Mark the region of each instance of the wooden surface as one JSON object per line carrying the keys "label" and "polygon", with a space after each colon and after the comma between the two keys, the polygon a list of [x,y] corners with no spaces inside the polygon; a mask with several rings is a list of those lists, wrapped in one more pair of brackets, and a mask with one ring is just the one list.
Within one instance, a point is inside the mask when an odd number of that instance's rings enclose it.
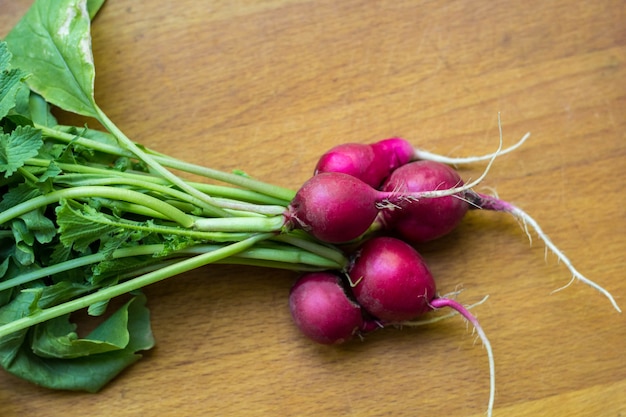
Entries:
{"label": "wooden surface", "polygon": [[[349,141],[370,142],[397,134],[428,150],[458,156],[491,152],[497,145],[497,113],[501,112],[506,145],[531,130],[531,140],[515,153],[500,158],[484,183],[532,214],[581,271],[607,288],[625,309],[626,195],[626,7],[624,1],[371,1],[345,0],[153,1],[109,0],[93,23],[97,102],[132,139],[183,159],[224,170],[241,169],[258,178],[295,189],[309,177],[317,157],[333,145]],[[211,266],[146,288],[158,346],[98,394],[55,392],[38,388],[4,373],[0,374],[1,416],[323,416],[483,416],[488,399],[488,373],[486,353],[459,317],[421,329],[387,329],[341,347],[316,346],[303,338],[291,324],[286,297],[296,274],[243,267]],[[568,282],[571,274],[536,242],[531,246],[515,220],[498,213],[472,213],[454,234],[422,249],[444,294],[462,285],[461,302],[472,303],[489,294],[489,301],[475,310],[495,350],[497,390],[495,416],[626,416],[626,313],[619,315],[599,293],[579,283],[555,294],[550,293]],[[28,8],[30,1],[0,0],[0,34],[1,38]],[[463,178],[477,177],[483,165],[464,168]]]}

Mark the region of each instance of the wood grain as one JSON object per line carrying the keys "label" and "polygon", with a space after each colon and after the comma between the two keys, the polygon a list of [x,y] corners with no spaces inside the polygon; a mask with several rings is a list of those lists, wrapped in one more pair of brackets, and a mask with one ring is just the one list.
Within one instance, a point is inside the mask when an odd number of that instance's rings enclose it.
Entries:
{"label": "wood grain", "polygon": [[[360,0],[170,1],[109,0],[93,23],[97,100],[110,117],[135,141],[180,158],[224,170],[241,169],[258,178],[294,189],[309,177],[317,157],[331,146],[348,141],[369,142],[398,134],[431,151],[460,156],[492,152],[497,145],[497,115],[500,111],[507,145],[531,130],[533,136],[521,149],[498,160],[484,184],[529,212],[582,272],[609,289],[625,309],[626,197],[626,7],[624,1],[412,1],[376,2]],[[313,345],[299,335],[290,320],[286,299],[295,274],[247,267],[211,266],[146,288],[158,346],[98,394],[52,392],[0,373],[0,415],[7,417],[30,415],[139,416],[152,415],[271,416],[484,416],[488,391],[487,355],[460,318],[419,329],[386,329],[357,342],[333,348]],[[422,248],[444,294],[462,285],[461,302],[472,303],[489,294],[489,301],[475,310],[495,350],[497,389],[495,416],[626,416],[626,327],[624,314],[617,314],[603,296],[578,282],[553,295],[571,276],[536,240],[531,247],[516,221],[502,214],[472,212],[454,234]],[[4,36],[32,2],[0,0],[0,37]],[[480,175],[481,164],[462,169],[464,179]]]}

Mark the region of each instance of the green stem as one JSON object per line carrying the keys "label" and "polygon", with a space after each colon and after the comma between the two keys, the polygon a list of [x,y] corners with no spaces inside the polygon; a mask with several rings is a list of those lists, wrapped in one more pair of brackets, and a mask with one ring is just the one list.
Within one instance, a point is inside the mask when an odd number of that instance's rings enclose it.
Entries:
{"label": "green stem", "polygon": [[348,267],[349,261],[340,250],[312,240],[309,235],[305,235],[296,230],[294,230],[287,234],[282,234],[275,237],[274,240],[278,240],[303,249],[310,252],[331,260],[337,264],[339,269],[343,270]]}
{"label": "green stem", "polygon": [[34,175],[30,172],[22,167],[20,167],[19,169],[18,167],[18,171],[26,180],[26,181],[30,182],[33,184],[37,184],[40,180]]}
{"label": "green stem", "polygon": [[197,230],[202,231],[209,231],[248,232],[252,233],[257,232],[280,232],[285,224],[285,220],[284,216],[276,216],[272,217],[248,217],[226,218],[200,218],[196,219],[194,225]]}
{"label": "green stem", "polygon": [[173,197],[181,201],[187,202],[205,210],[208,216],[217,217],[229,217],[234,212],[228,210],[235,210],[237,215],[246,215],[246,212],[261,214],[272,215],[282,214],[287,209],[283,206],[267,205],[261,205],[227,199],[217,198],[213,198],[214,203],[222,208],[227,210],[216,210],[215,206],[209,205],[193,196],[174,188],[151,181],[145,181],[140,178],[134,178],[118,176],[87,178],[83,175],[75,179],[67,179],[63,176],[55,178],[55,184],[65,184],[73,186],[100,185],[127,185],[152,191]]}
{"label": "green stem", "polygon": [[[201,176],[244,188],[276,199],[273,204],[287,205],[295,196],[295,191],[236,174],[221,171],[185,162],[156,152],[148,149],[142,151],[129,139],[109,120],[110,127],[121,134],[120,140],[125,144],[130,143],[145,156],[152,159],[152,161],[166,167]],[[67,143],[74,142],[98,151],[113,155],[131,157],[139,157],[139,155],[112,145],[81,137],[58,129],[54,129],[40,125],[34,126],[41,130],[45,136],[57,139]],[[108,119],[102,111],[102,116]],[[68,130],[72,127],[64,127]]]}
{"label": "green stem", "polygon": [[0,326],[0,339],[8,335],[46,321],[87,307],[93,304],[105,301],[141,288],[168,278],[232,256],[252,246],[257,242],[271,238],[274,234],[258,234],[240,242],[234,243],[214,251],[196,256],[162,268],[116,285],[101,289],[94,293],[48,308],[37,311],[33,314]]}
{"label": "green stem", "polygon": [[[166,186],[147,181],[141,181],[137,179],[118,177],[108,177],[110,178],[87,179],[79,180],[72,185],[77,186],[103,186],[126,185],[155,192],[164,196],[169,196],[192,204],[206,210],[208,215],[224,217],[222,216],[229,216],[223,210],[217,209],[212,205],[207,204],[203,201],[182,191]],[[63,182],[63,176],[55,180],[56,183]]]}
{"label": "green stem", "polygon": [[146,206],[164,215],[181,226],[187,228],[191,228],[194,224],[194,218],[169,204],[158,199],[138,192],[126,189],[102,186],[86,186],[60,190],[36,197],[10,208],[0,213],[0,225],[12,219],[22,215],[40,207],[44,207],[50,204],[58,202],[63,199],[98,197],[110,198],[116,200],[121,200]]}
{"label": "green stem", "polygon": [[251,190],[259,192],[279,199],[288,204],[295,196],[295,191],[285,188],[273,185],[244,176],[230,173],[226,173],[221,171],[185,162],[167,156],[155,154],[155,159],[167,166],[176,169],[189,173],[202,176],[245,188]]}
{"label": "green stem", "polygon": [[[281,244],[271,244],[269,243],[263,246],[257,245],[239,253],[235,256],[238,258],[252,259],[293,264],[304,264],[314,266],[318,269],[341,269],[343,265],[330,258],[321,256],[317,254],[295,247]],[[199,245],[184,249],[179,253],[190,254],[196,254],[216,250],[221,245]],[[227,262],[232,258],[224,260]]]}
{"label": "green stem", "polygon": [[[335,261],[332,257],[327,257],[292,246],[269,244],[263,247],[253,246],[218,262],[226,264],[241,264],[270,267],[278,267],[282,269],[298,270],[342,269],[344,265]],[[36,280],[78,268],[108,260],[139,256],[155,256],[155,260],[157,255],[165,250],[165,244],[150,244],[118,249],[109,254],[101,252],[72,259],[27,272],[13,278],[0,282],[0,292],[29,283]],[[202,244],[171,253],[165,258],[165,262],[172,263],[178,261],[170,257],[199,255],[221,249],[226,245],[212,244]],[[154,269],[160,268],[160,264],[154,264],[150,266]],[[133,271],[136,277],[137,271]]]}
{"label": "green stem", "polygon": [[101,252],[72,259],[42,268],[31,271],[0,283],[0,292],[18,286],[23,285],[42,278],[103,261],[107,259],[115,259],[134,256],[151,255],[159,252],[163,250],[164,246],[160,244],[146,245],[119,249],[115,251],[110,255]]}
{"label": "green stem", "polygon": [[[144,173],[135,173],[128,171],[124,171],[112,170],[106,167],[99,167],[92,165],[88,165],[68,164],[59,162],[54,163],[65,173],[62,178],[72,178],[73,174],[68,173],[82,174],[77,176],[76,180],[72,179],[69,181],[75,181],[79,184],[83,178],[87,178],[92,175],[96,178],[103,178],[118,177],[138,180],[144,182],[149,182],[166,186],[172,185],[167,180]],[[283,207],[287,205],[285,201],[253,191],[234,187],[203,183],[188,181],[187,183],[198,190],[214,197],[221,197],[242,202]],[[47,168],[51,162],[50,160],[38,159],[30,159],[26,161],[27,165]],[[57,181],[62,179],[57,176]]]}
{"label": "green stem", "polygon": [[105,128],[125,146],[139,159],[149,166],[153,170],[161,176],[182,190],[199,199],[209,205],[216,206],[212,198],[206,194],[195,189],[173,173],[168,170],[155,160],[153,157],[142,150],[119,129],[98,106],[94,102],[94,107],[96,111],[98,120]]}
{"label": "green stem", "polygon": [[[168,236],[184,236],[198,241],[221,242],[234,242],[244,240],[252,233],[270,232],[275,231],[264,221],[264,218],[250,218],[256,222],[246,222],[247,218],[238,218],[218,219],[221,220],[228,220],[231,227],[226,227],[211,229],[200,230],[188,228],[175,227],[152,223],[138,222],[115,218],[107,215],[93,216],[89,218],[91,222],[126,230],[137,231]],[[240,220],[243,224],[239,226]]]}

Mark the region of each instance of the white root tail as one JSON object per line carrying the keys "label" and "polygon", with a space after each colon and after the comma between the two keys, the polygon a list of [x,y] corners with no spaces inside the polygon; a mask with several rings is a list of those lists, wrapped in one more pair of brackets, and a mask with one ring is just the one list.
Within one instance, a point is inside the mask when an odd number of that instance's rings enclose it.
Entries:
{"label": "white root tail", "polygon": [[[411,194],[401,197],[404,199],[416,201],[422,198],[437,198],[455,195],[472,189],[478,185],[487,175],[495,160],[501,153],[503,142],[503,138],[502,129],[500,121],[500,116],[498,113],[499,137],[499,145],[496,151],[489,155],[489,162],[480,176],[475,180],[453,188],[440,190],[426,191]],[[377,208],[382,209],[389,208],[393,204],[389,198],[377,203]],[[392,191],[390,195],[395,194]]]}
{"label": "white root tail", "polygon": [[490,417],[492,416],[495,399],[495,362],[492,348],[490,342],[476,317],[472,315],[466,307],[454,300],[443,298],[436,298],[431,301],[431,307],[438,309],[444,307],[448,307],[454,309],[465,318],[468,322],[472,324],[483,344],[487,353],[489,366],[490,378],[489,400],[487,410],[487,416]]}
{"label": "white root tail", "polygon": [[[459,165],[468,164],[486,161],[491,159],[496,155],[493,153],[479,156],[459,157],[450,157],[422,150],[415,150],[415,157],[416,159],[433,161],[455,166]],[[530,136],[530,132],[528,132],[517,142],[511,146],[501,150],[497,155],[501,156],[511,152],[519,148]]]}
{"label": "white root tail", "polygon": [[539,238],[543,241],[547,248],[549,250],[566,266],[573,275],[573,279],[566,285],[553,291],[553,293],[568,287],[575,278],[595,289],[607,297],[615,309],[621,313],[622,311],[610,292],[598,284],[581,274],[573,265],[563,252],[555,245],[532,217],[519,208],[512,205],[510,207],[507,211],[509,212],[520,221],[521,221],[528,236],[531,236],[527,229],[528,225],[534,230]]}

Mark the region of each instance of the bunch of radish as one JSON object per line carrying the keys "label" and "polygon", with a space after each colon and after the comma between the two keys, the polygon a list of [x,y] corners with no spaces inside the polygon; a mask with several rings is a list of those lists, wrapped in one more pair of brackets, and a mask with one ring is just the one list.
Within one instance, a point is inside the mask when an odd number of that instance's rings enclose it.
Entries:
{"label": "bunch of radish", "polygon": [[[442,237],[455,229],[469,210],[483,209],[510,213],[526,227],[531,226],[546,245],[570,270],[574,277],[595,288],[607,296],[616,309],[620,310],[610,293],[578,272],[529,215],[508,202],[474,191],[473,187],[482,180],[496,157],[519,147],[530,135],[526,134],[518,143],[502,151],[502,138],[497,153],[479,157],[463,158],[449,158],[413,149],[409,142],[399,138],[386,139],[370,145],[351,143],[340,145],[330,150],[319,159],[313,175],[300,189],[288,207],[287,224],[294,228],[302,228],[319,240],[349,248],[349,262],[344,270],[306,273],[300,277],[291,290],[289,300],[290,311],[297,326],[307,337],[321,344],[337,344],[386,326],[405,324],[430,311],[448,307],[465,317],[475,328],[488,353],[491,385],[488,414],[492,413],[495,388],[494,360],[490,344],[480,325],[467,307],[452,299],[439,296],[434,279],[425,261],[414,246]],[[449,166],[483,160],[490,161],[482,176],[466,185],[456,170]]]}
{"label": "bunch of radish", "polygon": [[[0,263],[0,347],[6,354],[0,365],[14,374],[41,385],[55,388],[97,391],[154,344],[142,287],[212,263],[245,264],[305,271],[290,292],[289,303],[295,321],[304,334],[318,343],[337,344],[387,326],[411,323],[425,313],[447,307],[471,322],[487,349],[490,371],[489,416],[492,411],[495,391],[494,362],[489,341],[469,307],[438,293],[435,279],[415,247],[451,232],[471,208],[508,212],[526,227],[530,226],[575,277],[602,292],[620,312],[610,293],[578,272],[529,215],[512,204],[473,190],[485,176],[496,157],[522,146],[528,135],[506,150],[501,145],[494,154],[467,158],[449,158],[419,150],[403,139],[393,138],[370,144],[343,144],[322,155],[312,177],[296,192],[244,176],[188,163],[138,145],[113,122],[96,102],[94,87],[95,69],[90,40],[91,21],[103,2],[72,1],[54,2],[39,0],[0,43],[0,122],[2,126],[0,152],[0,228],[3,258]],[[134,298],[110,316],[128,318],[115,325],[105,320],[87,339],[78,339],[69,314],[84,309],[93,316],[103,316],[112,298],[131,293]],[[104,130],[58,124],[51,109],[55,108],[96,121]],[[466,184],[451,165],[489,161],[482,176]],[[224,183],[218,185],[187,181],[171,169]],[[118,340],[120,334],[128,336],[125,343],[100,343],[107,340]],[[39,345],[56,349],[33,349],[35,334]]]}

